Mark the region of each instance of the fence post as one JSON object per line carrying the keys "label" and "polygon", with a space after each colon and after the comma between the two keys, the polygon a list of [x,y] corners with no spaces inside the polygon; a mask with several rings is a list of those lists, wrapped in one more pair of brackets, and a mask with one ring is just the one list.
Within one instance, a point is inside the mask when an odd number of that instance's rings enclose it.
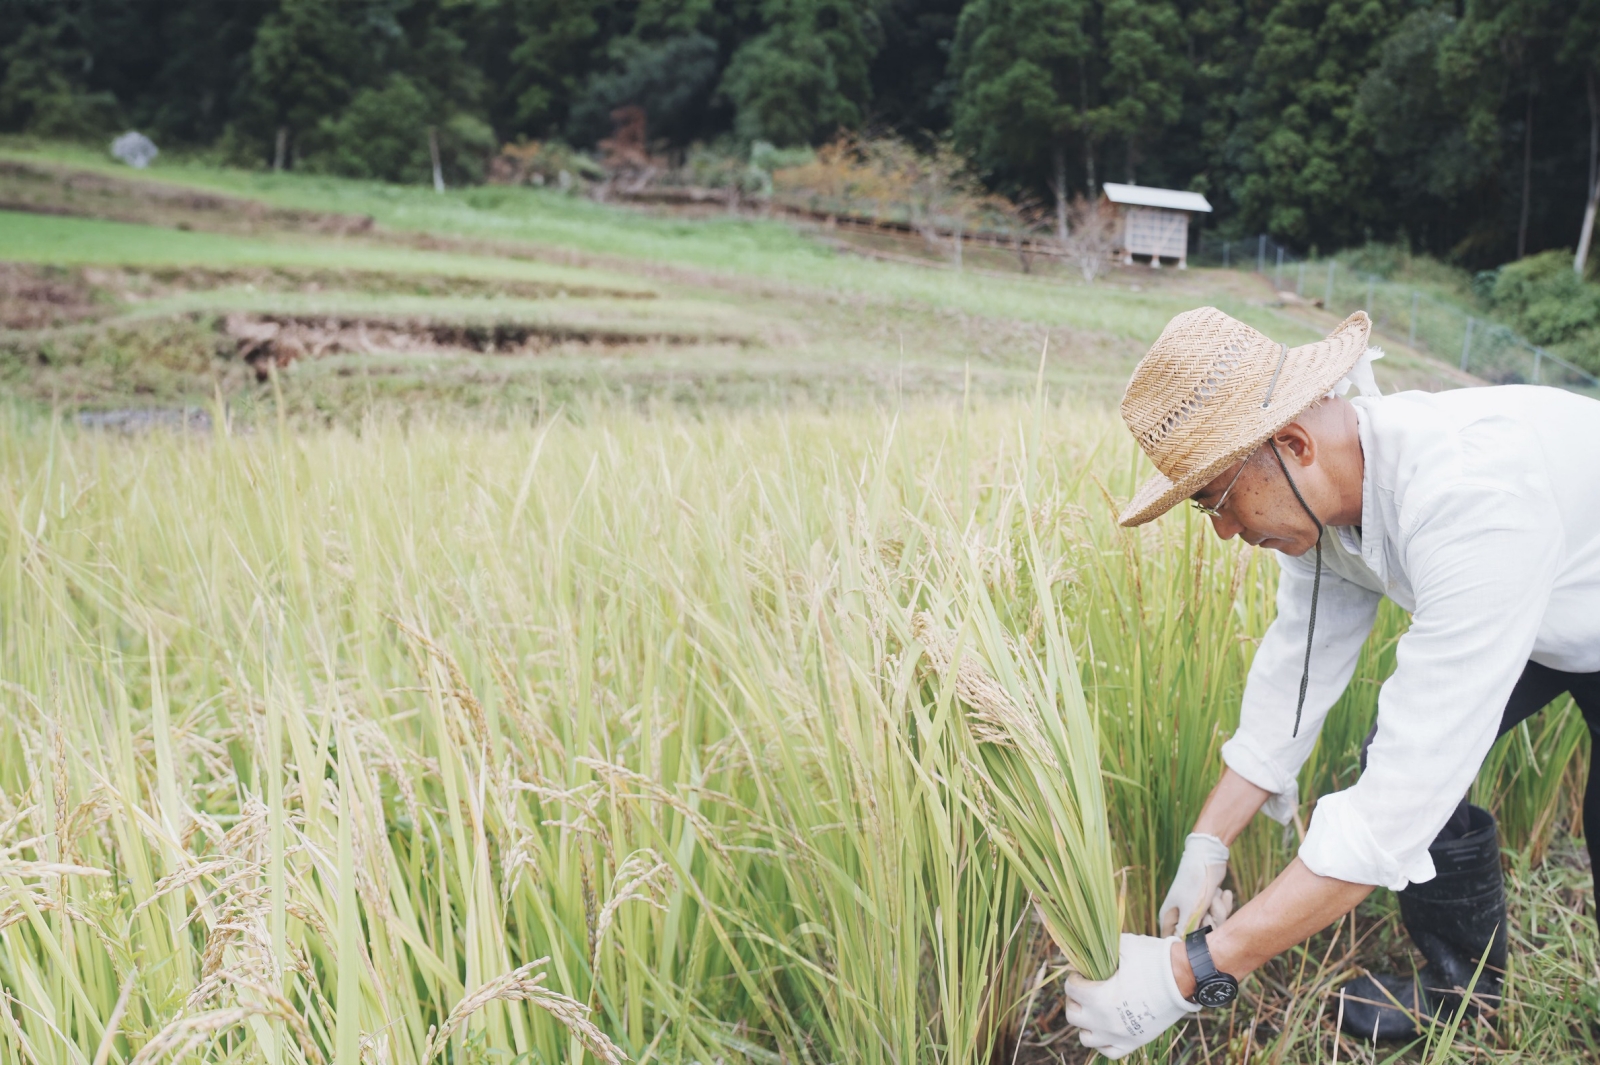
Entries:
{"label": "fence post", "polygon": [[1302,259],[1299,264],[1296,293],[1297,296],[1303,297],[1304,291],[1305,269],[1306,263]]}
{"label": "fence post", "polygon": [[1258,246],[1257,273],[1264,273],[1265,253],[1267,238],[1266,234],[1263,233],[1258,236]]}
{"label": "fence post", "polygon": [[1537,346],[1533,349],[1535,354],[1532,376],[1532,383],[1536,385],[1540,383],[1540,372],[1543,353],[1542,348]]}
{"label": "fence post", "polygon": [[1330,259],[1328,265],[1326,288],[1324,304],[1324,308],[1328,310],[1332,310],[1334,291],[1334,278],[1337,261]]}
{"label": "fence post", "polygon": [[1281,245],[1276,248],[1276,260],[1274,280],[1274,289],[1281,291],[1282,287],[1281,277],[1284,254],[1284,250]]}
{"label": "fence post", "polygon": [[1475,323],[1475,318],[1468,316],[1460,363],[1461,371],[1467,371]]}
{"label": "fence post", "polygon": [[1408,346],[1414,349],[1416,345],[1416,321],[1418,312],[1419,298],[1419,294],[1417,290],[1413,289],[1411,305]]}

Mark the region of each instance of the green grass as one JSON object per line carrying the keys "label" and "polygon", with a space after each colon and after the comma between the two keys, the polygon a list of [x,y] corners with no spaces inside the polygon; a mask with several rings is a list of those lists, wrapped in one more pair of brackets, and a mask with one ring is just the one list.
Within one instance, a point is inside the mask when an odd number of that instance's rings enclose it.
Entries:
{"label": "green grass", "polygon": [[548,263],[491,256],[429,251],[373,243],[356,238],[316,237],[298,233],[252,237],[188,231],[111,221],[0,211],[0,260],[61,265],[123,265],[149,268],[186,266],[233,267],[307,267],[426,274],[447,274],[467,277],[609,287],[644,293],[653,291],[635,280],[603,271],[566,268]]}
{"label": "green grass", "polygon": [[[1083,285],[986,276],[866,260],[838,253],[779,222],[745,218],[678,219],[604,205],[546,189],[489,187],[451,190],[441,196],[430,189],[297,174],[276,174],[160,161],[143,176],[297,209],[369,215],[390,230],[588,253],[617,270],[632,264],[669,265],[728,278],[810,288],[891,302],[912,302],[986,316],[1070,327],[1150,342],[1173,314],[1194,304],[1188,291],[1131,291],[1127,285]],[[1215,294],[1221,308],[1293,342],[1319,337],[1314,327],[1220,287]],[[0,156],[88,165],[126,178],[131,172],[82,153],[53,148],[45,152],[0,152]]]}

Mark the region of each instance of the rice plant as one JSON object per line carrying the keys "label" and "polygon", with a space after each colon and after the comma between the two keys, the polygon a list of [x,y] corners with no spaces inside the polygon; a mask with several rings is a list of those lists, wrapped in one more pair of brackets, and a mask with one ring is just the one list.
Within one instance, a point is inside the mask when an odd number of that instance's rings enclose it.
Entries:
{"label": "rice plant", "polygon": [[[707,418],[589,408],[527,426],[433,424],[122,439],[10,417],[0,442],[0,1057],[56,1065],[214,1060],[283,1063],[779,1061],[982,1062],[1013,1043],[1053,945],[1086,971],[1108,972],[1118,930],[1144,931],[1210,780],[1273,589],[1271,562],[1176,519],[1134,533],[1115,529],[1110,505],[1137,473],[1119,427],[1106,414],[1035,404]],[[1553,717],[1484,778],[1532,839],[1570,812],[1571,720]],[[1358,683],[1306,772],[1305,798],[1346,778],[1399,616],[1370,643]],[[1261,827],[1238,849],[1235,876],[1247,892],[1287,857],[1281,833]],[[978,666],[1018,717],[984,733],[962,666]]]}

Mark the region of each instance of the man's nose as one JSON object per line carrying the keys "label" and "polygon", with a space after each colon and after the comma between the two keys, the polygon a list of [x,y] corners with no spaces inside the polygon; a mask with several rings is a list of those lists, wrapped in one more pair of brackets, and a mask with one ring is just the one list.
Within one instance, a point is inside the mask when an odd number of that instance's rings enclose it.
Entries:
{"label": "man's nose", "polygon": [[1244,527],[1225,512],[1212,515],[1211,519],[1214,529],[1219,537],[1225,541],[1239,535]]}

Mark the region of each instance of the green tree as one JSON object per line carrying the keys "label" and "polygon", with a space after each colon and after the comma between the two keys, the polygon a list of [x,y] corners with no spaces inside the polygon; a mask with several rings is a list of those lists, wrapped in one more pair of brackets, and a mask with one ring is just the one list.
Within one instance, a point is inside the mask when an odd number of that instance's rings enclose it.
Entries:
{"label": "green tree", "polygon": [[1245,228],[1259,228],[1298,244],[1345,245],[1363,238],[1384,207],[1376,179],[1378,174],[1370,138],[1360,124],[1357,106],[1358,91],[1378,46],[1398,24],[1406,5],[1400,0],[1280,0],[1269,9],[1259,28],[1259,42],[1240,97],[1238,121],[1229,138],[1226,157],[1233,173],[1230,190]]}
{"label": "green tree", "polygon": [[714,88],[719,70],[717,41],[702,33],[691,32],[656,41],[643,41],[631,35],[614,42],[609,50],[614,65],[591,75],[582,93],[574,101],[566,128],[578,143],[592,143],[610,130],[610,115],[617,107],[632,104],[645,108],[651,134],[683,143]]}
{"label": "green tree", "polygon": [[1560,88],[1561,73],[1556,62],[1564,32],[1573,13],[1571,0],[1469,0],[1458,32],[1441,49],[1440,65],[1447,91],[1463,102],[1465,129],[1475,148],[1496,163],[1511,162],[1500,167],[1503,182],[1518,199],[1515,254],[1519,259],[1529,251],[1528,235],[1533,206],[1534,142],[1538,102]]}
{"label": "green tree", "polygon": [[[450,0],[281,0],[260,25],[251,48],[249,74],[244,91],[244,126],[258,146],[267,146],[275,165],[291,165],[301,158],[320,170],[393,179],[411,171],[408,152],[427,152],[427,127],[458,130],[461,136],[449,137],[453,158],[471,142],[492,140],[481,121],[482,74],[466,56],[466,45],[455,26],[463,6]],[[487,155],[487,149],[475,144],[471,151]],[[402,152],[400,142],[413,146]]]}
{"label": "green tree", "polygon": [[[220,136],[234,116],[238,100],[237,88],[248,71],[250,52],[263,18],[277,5],[271,0],[234,0],[220,4],[210,0],[168,0],[160,5],[121,0],[122,16],[103,29],[106,34],[123,43],[96,62],[99,72],[116,74],[110,85],[136,125],[153,129],[158,137],[199,144],[208,143]],[[128,58],[130,41],[137,39],[140,47]]]}
{"label": "green tree", "polygon": [[365,74],[370,59],[347,9],[334,0],[282,0],[280,6],[263,20],[250,52],[247,84],[244,91],[246,120],[261,141],[273,144],[275,166],[291,166],[300,146],[297,140],[328,116],[342,110]]}
{"label": "green tree", "polygon": [[884,39],[871,70],[873,120],[886,123],[904,135],[921,141],[950,128],[951,85],[948,76],[950,52],[964,0],[879,0],[876,6]]}
{"label": "green tree", "polygon": [[14,0],[0,8],[0,41],[10,42],[0,46],[0,129],[25,130],[49,136],[80,137],[109,131],[119,113],[115,95],[92,85],[89,77],[94,65],[93,5],[87,0],[63,0],[59,3],[21,3]]}
{"label": "green tree", "polygon": [[1048,183],[1055,197],[1058,237],[1065,238],[1069,191],[1066,168],[1069,141],[1079,137],[1088,166],[1088,181],[1093,185],[1094,140],[1099,131],[1090,126],[1089,61],[1094,42],[1086,24],[1091,14],[1089,0],[971,0],[961,14],[950,64],[957,87],[953,109],[953,132],[959,144],[976,155],[984,166],[1036,171],[1041,163],[1048,165]]}
{"label": "green tree", "polygon": [[431,132],[439,146],[443,176],[452,183],[481,181],[484,161],[495,146],[492,130],[482,121],[462,111],[440,117],[437,104],[429,100],[429,94],[404,74],[394,73],[380,86],[363,88],[341,112],[320,121],[304,164],[309,169],[347,176],[416,184],[430,180],[432,162],[429,136]]}
{"label": "green tree", "polygon": [[1101,58],[1100,98],[1103,102],[1085,117],[1098,139],[1118,138],[1126,150],[1125,180],[1135,183],[1142,140],[1158,135],[1180,117],[1182,110],[1181,89],[1187,67],[1182,19],[1176,5],[1166,0],[1105,0],[1100,20],[1102,41],[1094,53]]}
{"label": "green tree", "polygon": [[1574,261],[1575,273],[1581,277],[1585,275],[1597,215],[1600,211],[1600,0],[1578,0],[1561,53],[1561,59],[1581,73],[1587,105],[1588,137],[1585,145],[1588,165],[1585,185],[1586,201]]}
{"label": "green tree", "polygon": [[1461,21],[1445,8],[1428,8],[1409,13],[1377,48],[1376,63],[1363,79],[1357,97],[1357,127],[1363,131],[1379,164],[1382,185],[1390,201],[1382,217],[1428,245],[1452,247],[1471,241],[1484,220],[1481,212],[1460,211],[1460,205],[1493,196],[1496,176],[1491,158],[1469,136],[1461,96],[1449,91],[1441,75],[1441,58],[1459,31]]}
{"label": "green tree", "polygon": [[778,145],[814,143],[861,122],[870,96],[870,66],[878,44],[877,22],[865,0],[766,0],[760,11],[765,30],[741,44],[732,56],[717,91],[734,106],[734,130],[743,140],[767,140]]}
{"label": "green tree", "polygon": [[954,132],[958,139],[988,165],[1037,171],[1042,162],[1048,165],[1046,182],[1055,198],[1058,237],[1065,237],[1070,186],[1066,159],[1075,148],[1084,165],[1085,186],[1092,197],[1098,191],[1097,163],[1103,143],[1119,142],[1125,151],[1125,179],[1136,180],[1141,141],[1158,134],[1182,114],[1182,74],[1186,63],[1182,16],[1170,0],[973,0],[963,13],[951,64],[960,84],[954,107]]}
{"label": "green tree", "polygon": [[308,168],[351,176],[401,182],[422,182],[432,169],[425,128],[418,125],[418,117],[427,115],[430,109],[426,96],[406,75],[395,73],[380,87],[363,88],[338,115],[325,118],[318,124],[318,147],[306,160]]}
{"label": "green tree", "polygon": [[1555,249],[1523,258],[1497,269],[1486,297],[1491,307],[1534,343],[1554,347],[1562,356],[1593,372],[1600,373],[1600,286],[1583,281],[1572,269],[1572,260],[1565,249]]}
{"label": "green tree", "polygon": [[507,92],[513,101],[511,116],[515,128],[541,136],[556,132],[567,123],[570,106],[592,72],[604,66],[606,43],[626,30],[612,0],[509,0],[511,19],[517,43],[510,53]]}

